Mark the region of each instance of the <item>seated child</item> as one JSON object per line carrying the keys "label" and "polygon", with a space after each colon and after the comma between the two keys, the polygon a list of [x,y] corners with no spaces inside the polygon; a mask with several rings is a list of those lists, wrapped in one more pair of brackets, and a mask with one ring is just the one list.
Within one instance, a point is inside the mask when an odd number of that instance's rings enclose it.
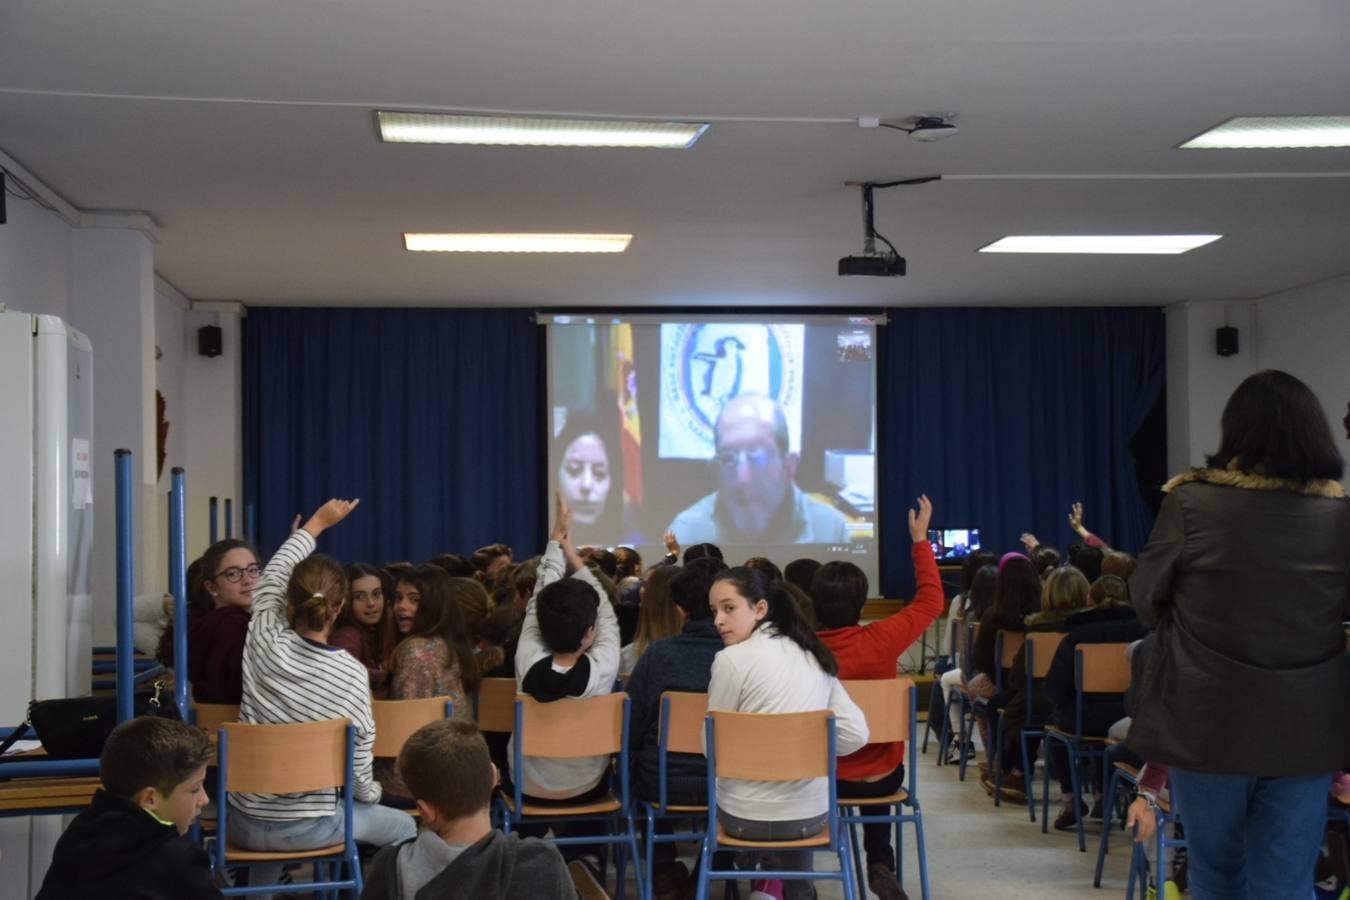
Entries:
{"label": "seated child", "polygon": [[[867,576],[853,563],[833,561],[823,565],[813,578],[811,593],[819,628],[818,637],[833,654],[841,680],[895,679],[899,657],[943,613],[944,597],[936,562],[927,536],[932,507],[926,495],[919,497],[919,509],[908,514],[917,587],[912,602],[888,618],[864,626],[859,623],[868,592]],[[904,743],[873,743],[837,760],[838,798],[845,799],[888,796],[904,786]],[[905,896],[896,878],[895,856],[890,837],[891,826],[884,822],[863,824],[864,845],[868,863],[868,887],[883,900],[899,900]],[[862,806],[862,815],[887,815],[886,807]]]}
{"label": "seated child", "polygon": [[414,797],[424,825],[415,839],[382,849],[375,857],[362,897],[366,900],[426,900],[458,897],[485,900],[575,900],[577,895],[560,853],[553,844],[493,829],[489,811],[496,775],[485,741],[474,724],[453,720],[441,720],[424,725],[407,740],[398,758],[398,772]]}
{"label": "seated child", "polygon": [[[527,606],[515,658],[516,677],[519,691],[541,702],[552,702],[568,697],[585,698],[613,692],[620,656],[619,631],[614,611],[596,577],[578,557],[568,536],[569,510],[559,496],[557,518],[547,549],[539,561],[536,591]],[[544,801],[570,800],[607,787],[605,783],[609,756],[560,759],[525,756],[520,775],[523,793]],[[568,563],[575,571],[571,578],[563,578]]]}
{"label": "seated child", "polygon": [[203,784],[214,751],[205,732],[183,722],[147,716],[123,722],[108,737],[100,760],[99,775],[103,787],[95,793],[90,806],[75,818],[56,844],[52,862],[38,895],[38,900],[73,900],[96,897],[133,897],[151,900],[185,900],[223,897],[213,883],[209,859],[203,850],[183,837],[208,800]]}

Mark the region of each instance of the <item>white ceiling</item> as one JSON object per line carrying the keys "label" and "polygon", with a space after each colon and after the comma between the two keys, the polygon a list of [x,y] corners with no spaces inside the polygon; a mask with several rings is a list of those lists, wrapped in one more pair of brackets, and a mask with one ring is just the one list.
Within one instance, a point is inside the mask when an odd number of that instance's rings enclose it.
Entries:
{"label": "white ceiling", "polygon": [[[0,146],[80,208],[146,210],[162,226],[155,267],[190,298],[268,304],[644,305],[1101,304],[1249,298],[1350,272],[1350,150],[1180,152],[1174,145],[1235,114],[1350,114],[1350,5],[1343,0],[1069,0],[771,1],[366,0],[5,0],[0,17]],[[374,108],[513,111],[712,120],[710,131],[689,151],[502,149],[381,144],[375,137]],[[626,255],[596,257],[409,254],[401,248],[401,231],[631,231],[636,237]],[[973,252],[1006,233],[1223,232],[1223,240],[1180,257],[1017,257]],[[886,180],[939,173],[950,180],[878,193],[877,226],[909,260],[905,279],[837,278],[835,260],[861,248],[860,198],[845,180]],[[895,131],[858,129],[857,115],[898,119],[926,112],[955,112],[961,135],[924,146]]]}

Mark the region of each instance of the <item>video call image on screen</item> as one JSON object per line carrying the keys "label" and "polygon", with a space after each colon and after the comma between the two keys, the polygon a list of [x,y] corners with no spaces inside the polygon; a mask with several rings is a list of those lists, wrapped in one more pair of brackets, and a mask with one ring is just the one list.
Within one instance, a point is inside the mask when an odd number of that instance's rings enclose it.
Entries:
{"label": "video call image on screen", "polygon": [[959,560],[980,548],[980,537],[978,529],[962,528],[958,529],[929,529],[929,542],[937,559],[942,560]]}
{"label": "video call image on screen", "polygon": [[663,556],[663,534],[671,529],[683,548],[705,541],[719,544],[731,565],[761,555],[782,566],[796,558],[847,559],[861,566],[876,585],[875,322],[861,317],[814,317],[808,320],[631,317],[553,315],[541,317],[548,327],[549,488],[561,491],[572,510],[572,537],[577,544],[634,545],[650,564]]}

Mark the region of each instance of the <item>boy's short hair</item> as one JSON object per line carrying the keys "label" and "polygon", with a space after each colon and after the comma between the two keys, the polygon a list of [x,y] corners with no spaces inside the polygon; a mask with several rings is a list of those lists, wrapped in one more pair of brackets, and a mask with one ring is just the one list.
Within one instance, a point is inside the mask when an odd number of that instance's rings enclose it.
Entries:
{"label": "boy's short hair", "polygon": [[398,757],[397,769],[413,798],[427,803],[448,819],[464,818],[488,807],[495,784],[492,763],[486,743],[477,726],[470,722],[442,719],[424,725],[408,738]]}
{"label": "boy's short hair", "polygon": [[587,629],[596,623],[599,598],[591,585],[576,578],[563,578],[548,585],[537,594],[535,599],[536,613],[541,638],[548,649],[556,653],[569,653],[578,650]]}
{"label": "boy's short hair", "polygon": [[829,629],[857,625],[867,598],[869,584],[866,576],[857,565],[844,561],[832,561],[826,563],[817,571],[812,580],[810,595],[819,627]]}
{"label": "boy's short hair", "polygon": [[206,733],[198,728],[178,720],[148,716],[143,716],[123,722],[112,731],[104,745],[99,768],[100,782],[109,794],[128,800],[147,787],[154,787],[162,794],[169,795],[198,769],[211,763],[214,757],[214,750]]}
{"label": "boy's short hair", "polygon": [[718,573],[727,568],[721,560],[706,557],[686,564],[670,581],[669,588],[672,602],[686,613],[690,622],[713,618],[709,602],[709,593]]}
{"label": "boy's short hair", "polygon": [[684,551],[683,561],[686,565],[696,560],[710,558],[720,561],[724,561],[724,557],[720,548],[713,544],[704,542],[692,545]]}

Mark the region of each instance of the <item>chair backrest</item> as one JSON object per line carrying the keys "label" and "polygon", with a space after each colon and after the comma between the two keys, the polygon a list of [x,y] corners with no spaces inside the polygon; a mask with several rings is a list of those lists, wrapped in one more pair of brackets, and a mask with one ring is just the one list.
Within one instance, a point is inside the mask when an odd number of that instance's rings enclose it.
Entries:
{"label": "chair backrest", "polygon": [[830,710],[813,710],[799,713],[750,713],[713,711],[708,714],[712,719],[716,777],[768,782],[796,781],[831,775],[829,753],[829,722],[833,715]]}
{"label": "chair backrest", "polygon": [[481,680],[476,697],[475,712],[480,731],[510,733],[514,731],[515,723],[514,705],[518,686],[514,678],[486,678]]}
{"label": "chair backrest", "polygon": [[956,655],[956,665],[969,675],[973,669],[973,650],[979,634],[980,622],[967,622],[962,625],[958,625],[956,639],[957,648]]}
{"label": "chair backrest", "polygon": [[624,748],[624,717],[628,696],[623,693],[609,693],[583,699],[567,698],[548,703],[541,703],[526,695],[516,697],[516,713],[521,731],[517,736],[522,755],[552,758],[571,758],[590,757],[619,752]]}
{"label": "chair backrest", "polygon": [[1028,678],[1041,679],[1045,677],[1052,663],[1057,647],[1066,635],[1058,632],[1032,632],[1026,634],[1026,665]]}
{"label": "chair backrest", "polygon": [[1108,644],[1080,644],[1075,649],[1075,683],[1079,691],[1086,693],[1099,693],[1122,694],[1128,689],[1131,679],[1131,668],[1125,654],[1128,643],[1112,643]]}
{"label": "chair backrest", "polygon": [[239,704],[221,704],[195,703],[191,705],[193,723],[207,734],[214,748],[217,744],[219,727],[226,722],[239,722]]}
{"label": "chair backrest", "polygon": [[373,752],[374,757],[396,758],[410,736],[425,724],[444,718],[449,718],[453,713],[453,703],[443,696],[404,700],[375,700],[371,703],[375,729]]}
{"label": "chair backrest", "polygon": [[707,710],[707,693],[699,693],[667,691],[661,696],[662,708],[659,737],[668,752],[703,754],[703,725]]}
{"label": "chair backrest", "polygon": [[224,723],[218,732],[227,742],[224,770],[225,790],[231,792],[270,793],[296,793],[340,787],[346,784],[347,730],[350,720],[343,718],[304,723],[266,724]]}
{"label": "chair backrest", "polygon": [[1022,632],[1000,630],[995,637],[998,644],[998,665],[1000,669],[1011,669],[1018,653],[1024,645],[1026,640],[1026,634]]}
{"label": "chair backrest", "polygon": [[910,689],[914,686],[913,679],[848,680],[841,682],[849,696],[864,714],[869,730],[869,744],[904,742],[911,741]]}

